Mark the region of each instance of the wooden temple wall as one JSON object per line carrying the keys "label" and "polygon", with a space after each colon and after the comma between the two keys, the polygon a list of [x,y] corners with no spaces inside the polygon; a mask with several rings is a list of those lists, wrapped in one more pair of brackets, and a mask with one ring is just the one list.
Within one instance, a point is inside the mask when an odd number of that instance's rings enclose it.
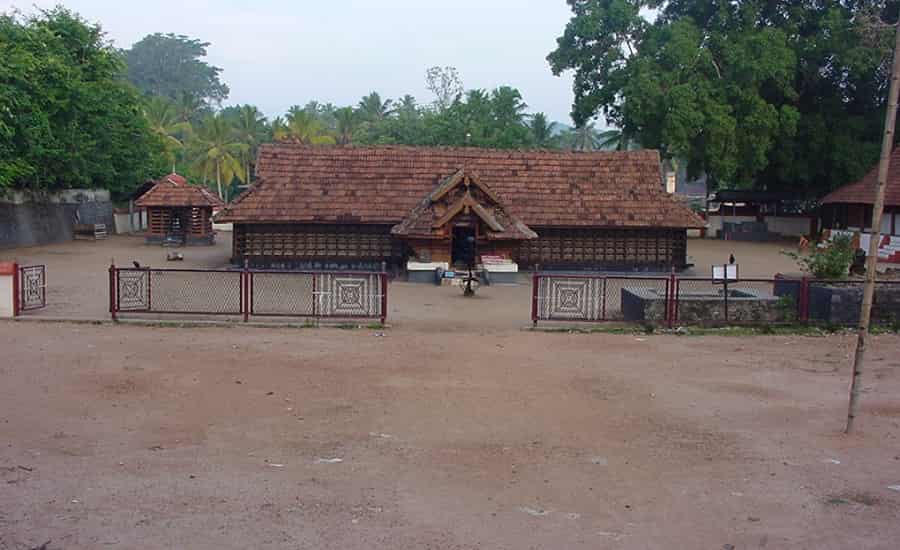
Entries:
{"label": "wooden temple wall", "polygon": [[[399,266],[407,255],[436,262],[449,262],[451,255],[450,239],[422,239],[405,241],[391,236],[388,225],[244,224],[235,223],[233,237],[233,261],[239,263],[248,257],[254,264],[327,261],[351,263],[360,262],[386,262]],[[529,242],[479,240],[478,253],[511,257],[523,267],[538,265],[544,268],[571,266],[615,268],[623,269],[683,267],[686,263],[687,231],[676,229],[534,228],[540,237]]]}
{"label": "wooden temple wall", "polygon": [[212,234],[212,212],[210,208],[187,207],[148,207],[148,234],[155,236],[166,236],[171,229],[173,217],[177,214],[183,222],[189,224],[184,229],[185,234],[194,237],[204,237]]}
{"label": "wooden temple wall", "polygon": [[410,239],[406,241],[408,246],[409,255],[422,261],[433,262],[445,262],[449,263],[451,260],[451,253],[450,238],[445,239]]}
{"label": "wooden temple wall", "polygon": [[147,231],[150,235],[161,236],[165,236],[167,233],[171,224],[171,210],[167,208],[153,207],[147,207],[148,217],[148,226]]}
{"label": "wooden temple wall", "polygon": [[538,239],[521,242],[515,259],[522,266],[538,265],[546,267],[569,265],[631,268],[638,267],[683,267],[686,263],[686,231],[677,229],[559,228],[532,228],[540,235]]}
{"label": "wooden temple wall", "polygon": [[370,225],[278,224],[241,224],[235,223],[233,237],[233,261],[240,262],[247,258],[257,261],[277,263],[294,260],[311,261],[345,261],[349,263],[356,260],[379,261],[402,256],[401,245],[390,236],[390,226]]}

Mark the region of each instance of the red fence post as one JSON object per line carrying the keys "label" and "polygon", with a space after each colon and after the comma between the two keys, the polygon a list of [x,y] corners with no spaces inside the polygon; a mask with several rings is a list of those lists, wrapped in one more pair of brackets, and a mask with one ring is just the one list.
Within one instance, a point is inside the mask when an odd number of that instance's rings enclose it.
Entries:
{"label": "red fence post", "polygon": [[670,277],[667,286],[667,324],[670,329],[674,327],[677,308],[676,304],[678,291],[677,286],[677,280],[674,271],[669,275]]}
{"label": "red fence post", "polygon": [[386,272],[382,272],[380,275],[381,281],[381,316],[380,318],[382,326],[385,324],[387,315],[388,299],[388,278]]}
{"label": "red fence post", "polygon": [[809,318],[809,279],[807,276],[803,276],[801,280],[799,297],[798,301],[799,313],[799,320],[802,322],[808,322]]}
{"label": "red fence post", "polygon": [[317,282],[318,276],[315,272],[312,275],[312,316],[314,320],[318,321],[318,306],[317,302],[318,298],[317,289]]}
{"label": "red fence post", "polygon": [[531,314],[533,325],[533,327],[536,327],[538,322],[538,293],[539,279],[540,277],[537,271],[537,266],[535,266],[535,270],[532,277],[532,309]]}
{"label": "red fence post", "polygon": [[249,319],[250,306],[249,305],[251,297],[250,296],[250,279],[252,276],[249,271],[248,266],[248,261],[245,257],[243,267],[240,278],[241,292],[241,307],[243,315],[243,321],[246,323]]}
{"label": "red fence post", "polygon": [[12,262],[12,281],[13,303],[13,319],[20,313],[21,303],[22,296],[21,298],[20,280],[21,274],[19,266],[16,262]]}
{"label": "red fence post", "polygon": [[111,262],[109,269],[109,312],[113,321],[117,320],[116,286],[117,271],[114,262]]}
{"label": "red fence post", "polygon": [[601,320],[606,322],[606,313],[607,291],[607,278],[605,275],[602,280],[602,285],[601,308]]}

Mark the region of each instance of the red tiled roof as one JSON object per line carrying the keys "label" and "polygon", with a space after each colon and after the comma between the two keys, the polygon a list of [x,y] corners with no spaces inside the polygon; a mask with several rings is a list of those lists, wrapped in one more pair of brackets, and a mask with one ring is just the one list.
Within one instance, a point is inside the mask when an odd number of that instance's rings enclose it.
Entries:
{"label": "red tiled roof", "polygon": [[533,228],[545,226],[646,227],[691,228],[705,226],[701,219],[662,189],[658,152],[650,150],[619,152],[510,151],[470,148],[435,148],[396,146],[366,147],[323,147],[279,143],[261,146],[257,167],[260,181],[236,199],[219,214],[216,221],[268,223],[352,223],[397,224],[442,181],[463,169],[473,170],[485,184],[501,197],[509,213]]}
{"label": "red tiled roof", "polygon": [[189,185],[185,177],[172,173],[156,181],[154,186],[134,202],[139,207],[153,206],[157,207],[164,206],[179,207],[200,207],[207,206],[217,208],[226,205],[219,197],[204,187]]}
{"label": "red tiled roof", "polygon": [[[874,205],[875,191],[877,181],[878,165],[876,164],[864,177],[856,182],[845,185],[831,192],[821,200],[822,204],[836,203],[863,204]],[[900,206],[900,147],[893,149],[890,161],[890,166],[885,189],[885,206]]]}

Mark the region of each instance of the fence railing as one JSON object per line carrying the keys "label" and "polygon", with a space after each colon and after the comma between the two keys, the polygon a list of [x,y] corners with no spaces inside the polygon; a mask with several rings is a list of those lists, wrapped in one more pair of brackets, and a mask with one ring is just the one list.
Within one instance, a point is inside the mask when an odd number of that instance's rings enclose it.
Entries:
{"label": "fence railing", "polygon": [[[532,284],[532,321],[535,325],[540,321],[567,321],[590,322],[620,321],[673,327],[677,325],[767,325],[805,323],[853,325],[857,323],[862,296],[862,281],[773,278],[757,278],[722,281],[709,279],[668,276],[621,276],[580,274],[534,273]],[[877,282],[873,311],[873,322],[897,324],[900,319],[900,279]]]}
{"label": "fence railing", "polygon": [[44,308],[46,304],[46,269],[44,265],[32,265],[30,266],[19,266],[14,277],[14,309],[16,313]]}
{"label": "fence railing", "polygon": [[239,317],[247,322],[251,316],[274,317],[357,319],[379,319],[383,324],[387,316],[388,279],[386,273],[364,272],[315,272],[244,270],[121,268],[112,265],[109,269],[109,311],[114,320],[121,314],[169,314],[226,316]]}

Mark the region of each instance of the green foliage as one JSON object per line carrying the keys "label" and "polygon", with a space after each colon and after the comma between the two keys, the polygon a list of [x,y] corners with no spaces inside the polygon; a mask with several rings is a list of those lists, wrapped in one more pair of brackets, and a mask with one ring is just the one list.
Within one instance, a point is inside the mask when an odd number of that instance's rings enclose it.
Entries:
{"label": "green foliage", "polygon": [[148,95],[161,96],[174,100],[188,98],[201,104],[216,105],[228,97],[229,89],[219,78],[222,69],[210,65],[201,59],[207,56],[207,48],[210,44],[181,35],[156,33],[145,37],[123,53],[127,68],[127,79]]}
{"label": "green foliage", "polygon": [[223,189],[223,184],[228,185],[235,179],[244,181],[246,172],[239,159],[244,158],[249,146],[242,142],[237,130],[231,121],[221,113],[208,117],[201,122],[195,130],[194,136],[189,143],[190,152],[193,159],[193,168],[206,181],[214,177],[220,198],[227,201],[228,197]]}
{"label": "green foliage", "polygon": [[352,107],[344,107],[336,110],[334,113],[337,125],[337,143],[341,145],[350,145],[353,141],[353,136],[360,126],[361,122],[359,115]]}
{"label": "green foliage", "polygon": [[854,259],[855,251],[850,237],[845,235],[837,235],[827,246],[815,249],[808,255],[800,255],[794,252],[782,252],[786,255],[794,259],[803,271],[812,274],[813,278],[829,280],[845,278]]}
{"label": "green foliage", "polygon": [[155,136],[142,113],[142,105],[137,91],[119,78],[123,67],[117,52],[107,44],[99,26],[90,24],[64,8],[56,8],[27,18],[0,14],[0,186],[44,190],[78,187],[106,188],[120,197],[158,168],[162,162],[163,140]]}
{"label": "green foliage", "polygon": [[782,320],[787,323],[793,323],[797,321],[797,304],[794,296],[790,294],[779,296],[774,306],[779,313]]}
{"label": "green foliage", "polygon": [[543,148],[547,148],[551,147],[555,144],[555,140],[553,132],[555,124],[549,121],[544,113],[540,112],[531,116],[530,122],[528,125],[533,143],[536,147]]}
{"label": "green foliage", "polygon": [[297,108],[297,109],[292,108],[286,118],[286,122],[275,131],[274,138],[277,140],[289,140],[308,145],[326,145],[335,143],[334,136],[329,133],[320,119],[306,110]]}
{"label": "green foliage", "polygon": [[805,188],[824,191],[852,180],[866,170],[877,157],[886,91],[891,28],[866,25],[863,16],[873,3],[826,0],[821,2],[698,0],[568,0],[574,15],[548,58],[555,75],[571,69],[575,72],[573,118],[579,127],[599,113],[645,146],[660,149],[666,157],[685,158],[691,176],[705,171],[714,182],[737,186],[765,185],[771,189]]}

